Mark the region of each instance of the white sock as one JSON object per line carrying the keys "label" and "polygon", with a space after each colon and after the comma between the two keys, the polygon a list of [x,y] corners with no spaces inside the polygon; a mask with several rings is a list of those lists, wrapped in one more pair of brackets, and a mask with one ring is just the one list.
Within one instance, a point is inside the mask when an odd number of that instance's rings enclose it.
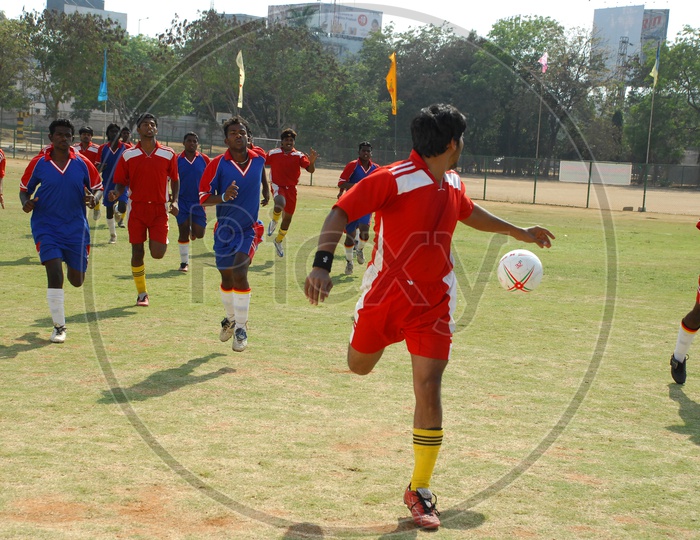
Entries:
{"label": "white sock", "polygon": [[346,259],[348,262],[352,262],[353,258],[353,255],[354,247],[347,247],[346,245],[345,249]]}
{"label": "white sock", "polygon": [[53,323],[56,326],[65,326],[64,294],[64,289],[47,288],[47,299]]}
{"label": "white sock", "polygon": [[694,337],[698,330],[693,331],[688,329],[681,323],[678,334],[676,346],[673,355],[676,360],[683,363],[691,345]]}
{"label": "white sock", "polygon": [[229,291],[225,291],[222,289],[220,289],[222,303],[223,303],[227,318],[233,322],[235,313],[234,304],[234,294],[233,290]]}
{"label": "white sock", "polygon": [[234,289],[233,294],[233,299],[235,314],[236,329],[237,328],[245,327],[248,319],[251,294],[250,289],[246,291],[238,291]]}
{"label": "white sock", "polygon": [[179,250],[181,263],[189,264],[189,242],[185,242],[187,243],[179,243]]}
{"label": "white sock", "polygon": [[360,239],[359,239],[357,243],[357,245],[356,249],[359,251],[363,249],[366,243],[364,240]]}
{"label": "white sock", "polygon": [[106,220],[110,234],[110,235],[115,236],[116,236],[116,228],[115,219],[113,218],[107,218]]}

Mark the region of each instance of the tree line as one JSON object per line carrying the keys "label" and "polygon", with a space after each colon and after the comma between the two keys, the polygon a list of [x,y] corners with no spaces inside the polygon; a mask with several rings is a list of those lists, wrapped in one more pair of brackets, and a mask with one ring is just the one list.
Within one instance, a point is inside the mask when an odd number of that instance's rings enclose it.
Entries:
{"label": "tree line", "polygon": [[[90,15],[26,12],[17,19],[8,19],[0,11],[0,108],[21,110],[36,102],[45,103],[48,117],[53,118],[70,102],[75,119],[88,123],[91,111],[102,108],[96,99],[102,74],[104,49],[108,57],[108,110],[116,110],[121,124],[130,124],[145,109],[159,116],[194,115],[214,126],[217,112],[243,115],[258,137],[276,138],[284,127],[294,127],[311,147],[352,147],[365,138],[384,148],[409,147],[409,122],[417,110],[433,102],[448,102],[458,107],[469,119],[464,148],[469,154],[548,159],[586,159],[645,162],[653,91],[655,95],[649,162],[678,163],[687,148],[700,146],[700,30],[686,26],[673,43],[661,43],[660,66],[656,88],[650,75],[657,51],[646,51],[644,62],[631,57],[620,73],[609,74],[591,31],[565,28],[549,17],[517,16],[499,20],[486,36],[456,34],[448,27],[420,26],[398,33],[391,24],[367,38],[358,54],[338,57],[324,45],[319,29],[310,28],[302,18],[288,25],[268,25],[261,20],[242,23],[209,10],[193,21],[176,21],[159,37],[129,36],[111,21]],[[385,80],[393,51],[397,58],[398,115],[393,117]],[[244,102],[238,110],[239,74],[235,59],[241,50],[245,66]],[[538,61],[546,50],[550,59],[545,73]]]}

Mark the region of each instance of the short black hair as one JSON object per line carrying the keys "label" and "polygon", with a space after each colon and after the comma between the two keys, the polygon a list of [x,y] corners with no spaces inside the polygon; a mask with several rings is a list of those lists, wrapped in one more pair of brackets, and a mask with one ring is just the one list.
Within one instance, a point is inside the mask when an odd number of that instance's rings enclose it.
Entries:
{"label": "short black hair", "polygon": [[280,141],[288,137],[293,137],[291,138],[296,139],[297,134],[293,129],[289,128],[282,130],[282,132],[280,137]]}
{"label": "short black hair", "polygon": [[363,147],[369,147],[370,151],[372,148],[372,146],[370,142],[368,141],[362,141],[364,142],[360,142],[358,147],[358,151],[362,150]]}
{"label": "short black hair", "polygon": [[110,123],[107,127],[105,131],[106,134],[110,132],[108,131],[115,129],[119,132],[121,128],[120,127],[118,124],[114,123]]}
{"label": "short black hair", "polygon": [[434,104],[421,110],[411,122],[411,132],[413,148],[421,157],[433,157],[444,153],[452,140],[459,141],[466,130],[466,118],[458,109],[451,105],[445,104]]}
{"label": "short black hair", "polygon": [[93,129],[89,126],[84,126],[80,128],[78,132],[79,134],[88,133],[92,135],[94,135],[94,133]]}
{"label": "short black hair", "polygon": [[183,138],[183,144],[189,136],[194,136],[198,141],[199,139],[198,135],[194,132],[190,131],[185,134]]}
{"label": "short black hair", "polygon": [[149,112],[144,112],[146,113],[141,114],[136,123],[136,128],[140,127],[141,123],[147,120],[153,120],[157,128],[158,124],[157,119],[153,114]]}
{"label": "short black hair", "polygon": [[49,126],[49,135],[53,135],[56,127],[66,127],[70,128],[71,132],[71,136],[73,136],[75,132],[73,124],[68,119],[62,118],[64,119],[57,119],[51,122]]}
{"label": "short black hair", "polygon": [[121,128],[121,132],[127,131],[125,132],[131,133],[131,129],[127,126],[125,126]]}
{"label": "short black hair", "polygon": [[248,124],[246,120],[239,116],[235,116],[231,118],[224,122],[222,127],[224,132],[225,138],[228,137],[228,128],[232,125],[242,125],[246,129],[246,133],[249,134]]}

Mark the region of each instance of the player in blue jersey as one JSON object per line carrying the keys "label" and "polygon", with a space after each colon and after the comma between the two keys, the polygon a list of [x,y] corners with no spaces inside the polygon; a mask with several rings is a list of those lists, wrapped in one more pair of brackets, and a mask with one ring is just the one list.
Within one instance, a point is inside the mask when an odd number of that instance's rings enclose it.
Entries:
{"label": "player in blue jersey", "polygon": [[[116,188],[113,182],[114,170],[119,159],[128,146],[123,143],[120,139],[120,126],[113,123],[107,126],[106,132],[107,142],[100,146],[98,157],[99,161],[97,167],[101,173],[105,194]],[[110,234],[109,244],[115,244],[117,239],[116,228],[118,226],[124,228],[123,221],[127,208],[128,195],[125,191],[116,201],[110,201],[108,197],[105,197],[103,203],[106,209],[107,223]]]}
{"label": "player in blue jersey", "polygon": [[20,198],[24,212],[32,214],[30,222],[33,237],[40,259],[46,270],[48,284],[47,299],[54,326],[50,340],[55,343],[64,343],[66,335],[63,282],[64,278],[62,262],[66,263],[68,281],[75,287],[81,287],[87,268],[90,245],[90,232],[85,207],[94,208],[95,204],[94,192],[102,189],[99,174],[93,164],[79,154],[71,145],[74,134],[74,127],[68,119],[53,120],[49,127],[49,140],[51,144],[31,160],[20,181]]}
{"label": "player in blue jersey", "polygon": [[[371,214],[367,214],[347,224],[345,228],[346,235],[344,243],[346,255],[346,262],[345,275],[351,275],[354,269],[353,260],[353,254],[356,253],[358,264],[365,264],[363,249],[369,238],[369,234]],[[348,163],[341,174],[338,184],[339,190],[338,199],[342,194],[378,168],[377,164],[371,161],[372,153],[372,147],[370,142],[364,141],[359,143],[358,154],[358,159]]]}
{"label": "player in blue jersey", "polygon": [[178,170],[180,178],[179,197],[179,211],[177,217],[179,232],[178,240],[180,256],[180,271],[187,272],[189,268],[189,241],[204,237],[207,220],[205,210],[199,203],[199,184],[204,171],[211,158],[197,151],[199,142],[198,135],[192,131],[184,136],[183,142],[184,150],[178,157]]}
{"label": "player in blue jersey", "polygon": [[233,336],[232,350],[240,352],[247,347],[247,325],[251,291],[248,279],[248,268],[262,238],[264,227],[258,217],[261,193],[264,201],[269,200],[269,186],[263,180],[265,158],[248,149],[248,129],[246,121],[239,117],[233,117],[224,123],[225,143],[229,150],[213,159],[205,170],[200,183],[200,203],[204,206],[216,206],[217,223],[214,229],[214,248],[217,267],[221,275],[220,291],[226,314],[221,324],[220,341],[226,341]]}

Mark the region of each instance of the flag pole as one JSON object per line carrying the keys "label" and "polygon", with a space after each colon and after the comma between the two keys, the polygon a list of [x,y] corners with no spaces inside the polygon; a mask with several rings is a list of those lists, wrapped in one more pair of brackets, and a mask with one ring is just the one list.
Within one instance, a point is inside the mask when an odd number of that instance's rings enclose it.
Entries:
{"label": "flag pole", "polygon": [[647,145],[644,172],[644,177],[643,198],[642,205],[639,211],[642,212],[646,212],[646,204],[645,206],[648,180],[648,171],[651,139],[653,118],[655,96],[655,92],[658,76],[660,49],[660,40],[657,43],[657,53],[654,67],[652,70],[651,74],[654,78],[651,103]]}
{"label": "flag pole", "polygon": [[532,204],[536,204],[536,197],[537,183],[539,168],[539,150],[540,140],[541,120],[542,104],[544,96],[543,80],[548,66],[548,54],[546,50],[538,61],[542,69],[542,75],[540,79],[541,88],[539,98],[539,107],[536,146],[535,168],[534,175],[533,198]]}

